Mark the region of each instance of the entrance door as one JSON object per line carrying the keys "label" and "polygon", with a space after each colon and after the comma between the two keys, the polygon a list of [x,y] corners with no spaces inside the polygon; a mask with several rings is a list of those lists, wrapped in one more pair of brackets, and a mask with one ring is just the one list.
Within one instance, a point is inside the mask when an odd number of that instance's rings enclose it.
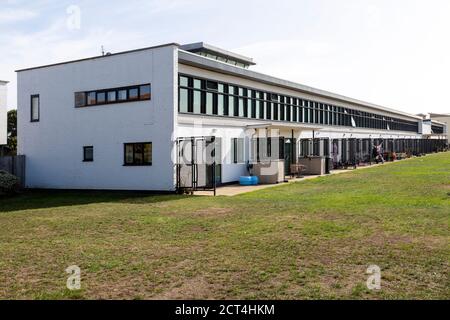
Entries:
{"label": "entrance door", "polygon": [[205,190],[210,190],[215,192],[216,186],[221,183],[221,139],[214,137],[190,137],[188,138],[181,138],[177,139],[177,151],[178,155],[177,164],[177,189],[186,191]]}

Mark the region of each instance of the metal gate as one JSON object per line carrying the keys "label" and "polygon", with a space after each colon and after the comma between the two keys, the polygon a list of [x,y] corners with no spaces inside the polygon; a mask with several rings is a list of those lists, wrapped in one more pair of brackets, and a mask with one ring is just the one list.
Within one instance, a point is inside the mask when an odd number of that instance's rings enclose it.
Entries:
{"label": "metal gate", "polygon": [[213,191],[215,196],[217,185],[221,183],[221,139],[213,136],[208,137],[205,136],[201,137],[185,137],[177,139],[177,165],[176,163],[177,189],[179,193],[192,193],[198,190]]}
{"label": "metal gate", "polygon": [[300,139],[299,143],[300,151],[300,157],[308,157],[313,156],[330,157],[330,138],[315,138],[313,139]]}

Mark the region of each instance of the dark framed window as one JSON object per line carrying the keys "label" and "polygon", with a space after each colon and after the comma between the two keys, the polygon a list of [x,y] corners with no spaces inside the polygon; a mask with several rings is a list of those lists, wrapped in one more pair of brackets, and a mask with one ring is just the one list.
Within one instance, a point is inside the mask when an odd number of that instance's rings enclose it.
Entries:
{"label": "dark framed window", "polygon": [[88,92],[87,95],[87,105],[95,105],[97,100],[96,96],[96,92],[95,91],[93,92]]}
{"label": "dark framed window", "polygon": [[117,97],[118,95],[118,101],[127,101],[128,99],[128,91],[125,89],[121,89],[123,90],[118,90]]}
{"label": "dark framed window", "polygon": [[94,160],[94,147],[92,146],[84,146],[83,149],[83,162],[93,162]]}
{"label": "dark framed window", "polygon": [[211,115],[213,114],[214,104],[213,93],[207,92],[206,95],[206,114]]}
{"label": "dark framed window", "polygon": [[218,96],[217,103],[217,114],[221,116],[225,115],[225,96],[223,94],[219,94]]}
{"label": "dark framed window", "polygon": [[139,97],[139,89],[137,88],[130,88],[128,94],[128,99],[131,100],[137,100]]}
{"label": "dark framed window", "polygon": [[216,91],[218,90],[218,82],[212,81],[206,81],[206,89]]}
{"label": "dark framed window", "polygon": [[193,112],[198,114],[201,113],[201,91],[199,91],[195,90],[193,93]]}
{"label": "dark framed window", "polygon": [[188,111],[189,102],[188,97],[189,97],[189,93],[188,89],[182,88],[180,88],[179,93],[179,112],[182,112],[187,113]]}
{"label": "dark framed window", "polygon": [[124,143],[124,166],[152,166],[152,142],[146,142],[142,143]]}
{"label": "dark framed window", "polygon": [[185,76],[180,76],[179,79],[179,86],[186,87],[190,86],[189,85],[189,78]]}
{"label": "dark framed window", "polygon": [[31,122],[39,122],[40,120],[40,97],[37,93],[36,95],[31,95],[30,105],[31,103],[30,110],[30,116]]}
{"label": "dark framed window", "polygon": [[97,104],[102,104],[106,103],[106,93],[104,92],[97,92]]}
{"label": "dark framed window", "polygon": [[242,138],[232,138],[232,142],[231,151],[232,155],[231,156],[233,163],[237,164],[240,163],[244,163],[244,139]]}
{"label": "dark framed window", "polygon": [[75,92],[75,107],[82,107],[100,105],[118,103],[137,101],[151,100],[151,85],[149,84],[140,85],[120,88],[103,89],[94,91],[82,92]]}
{"label": "dark framed window", "polygon": [[140,100],[150,100],[151,98],[151,86],[149,85],[141,85],[139,91],[140,96]]}
{"label": "dark framed window", "polygon": [[108,91],[107,98],[107,99],[109,103],[113,103],[117,101],[117,92],[115,91]]}
{"label": "dark framed window", "polygon": [[75,95],[75,107],[82,107],[86,105],[86,93],[84,92],[76,92]]}
{"label": "dark framed window", "polygon": [[386,118],[381,115],[364,112],[340,106],[331,105],[316,101],[305,100],[300,97],[286,96],[274,92],[260,91],[254,88],[240,86],[232,83],[223,83],[216,80],[189,76],[191,75],[179,74],[179,112],[245,118],[256,118],[269,120],[306,123],[312,123],[329,126],[340,126],[374,128],[386,130],[388,121],[390,130],[401,130],[417,132],[418,124],[414,122],[393,118]]}

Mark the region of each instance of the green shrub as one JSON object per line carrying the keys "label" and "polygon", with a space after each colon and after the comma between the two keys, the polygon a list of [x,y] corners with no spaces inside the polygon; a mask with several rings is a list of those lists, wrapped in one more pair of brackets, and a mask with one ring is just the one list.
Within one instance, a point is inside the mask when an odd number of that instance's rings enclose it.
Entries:
{"label": "green shrub", "polygon": [[20,186],[20,182],[19,178],[5,171],[0,171],[0,194],[8,194],[13,193],[19,190]]}

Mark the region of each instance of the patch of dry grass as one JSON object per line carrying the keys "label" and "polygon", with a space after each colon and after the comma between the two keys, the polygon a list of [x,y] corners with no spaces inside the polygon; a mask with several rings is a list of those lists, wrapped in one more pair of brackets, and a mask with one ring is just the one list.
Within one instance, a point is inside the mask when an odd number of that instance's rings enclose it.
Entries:
{"label": "patch of dry grass", "polygon": [[[11,199],[0,199],[0,298],[5,299],[301,299],[449,299],[449,245],[450,197],[448,193],[450,182],[450,153],[434,155],[389,165],[272,188],[231,198],[221,197],[154,196],[136,193],[78,192],[30,192]],[[372,264],[380,265],[382,272],[382,291],[370,291],[365,287],[367,267]],[[70,265],[81,266],[82,291],[69,292],[65,286],[68,275],[64,270]]]}

